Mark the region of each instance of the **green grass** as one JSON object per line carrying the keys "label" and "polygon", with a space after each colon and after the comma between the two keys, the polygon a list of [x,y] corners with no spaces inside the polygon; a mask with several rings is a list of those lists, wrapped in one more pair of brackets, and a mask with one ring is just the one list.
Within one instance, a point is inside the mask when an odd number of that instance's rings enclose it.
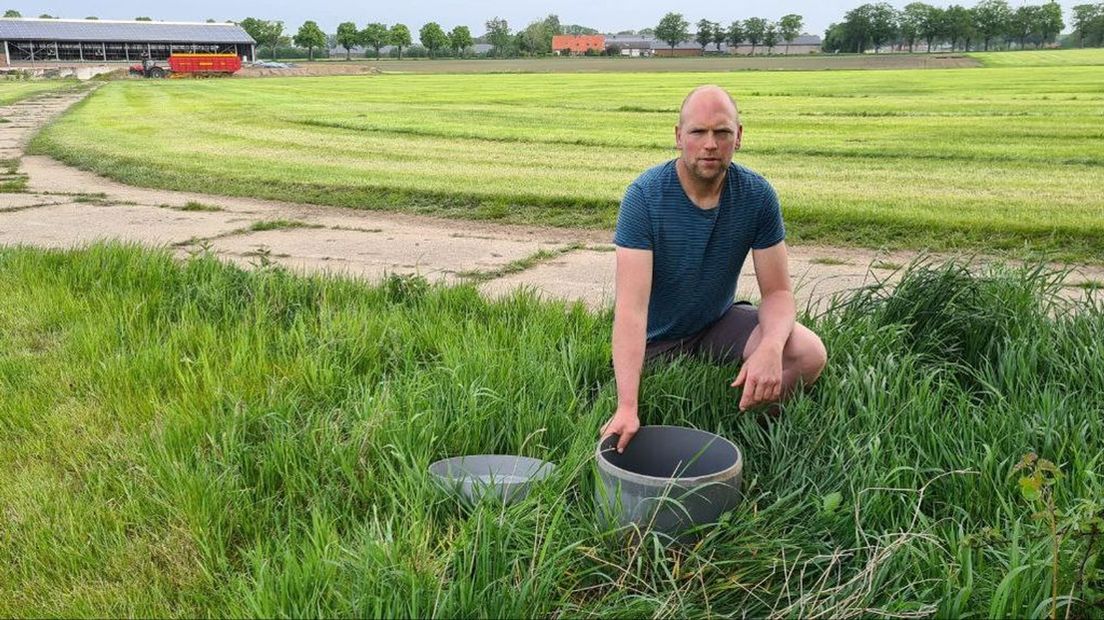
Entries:
{"label": "green grass", "polygon": [[187,201],[180,209],[181,211],[200,212],[219,212],[225,210],[220,207],[196,201]]}
{"label": "green grass", "polygon": [[580,243],[575,243],[549,250],[539,250],[527,256],[510,262],[496,269],[467,271],[456,274],[471,283],[481,283],[502,277],[510,274],[517,273],[527,270],[540,263],[557,258],[567,253],[585,247]]}
{"label": "green grass", "polygon": [[[1104,307],[1089,301],[1066,307],[1048,273],[1005,270],[973,277],[957,266],[914,266],[894,294],[876,288],[854,295],[811,323],[826,340],[831,363],[817,388],[795,399],[776,424],[764,427],[739,412],[728,384],[736,370],[678,361],[646,376],[640,409],[645,423],[688,424],[724,434],[745,451],[745,502],[692,547],[665,547],[596,527],[592,455],[598,427],[615,405],[609,357],[610,316],[523,296],[488,302],[470,286],[443,288],[398,275],[375,287],[342,279],[297,277],[272,267],[246,272],[203,255],[179,264],[167,255],[111,245],[68,252],[0,248],[0,522],[0,616],[203,616],[540,617],[766,615],[842,617],[900,615],[1037,617],[1049,614],[1052,571],[1049,529],[1020,494],[1013,467],[1028,450],[1057,463],[1064,474],[1053,493],[1066,522],[1086,525],[1103,510],[1104,365],[1098,351],[1104,335]],[[516,506],[466,508],[437,492],[425,474],[428,463],[448,455],[515,452],[556,462],[553,478]],[[1097,615],[1101,606],[1100,537],[1065,528],[1056,578],[1073,618]]]}
{"label": "green grass", "polygon": [[83,88],[78,81],[72,80],[38,80],[34,81],[24,80],[15,80],[10,79],[0,79],[0,105],[9,105],[21,100],[55,91]]}
{"label": "green grass", "polygon": [[975,52],[968,55],[977,59],[984,65],[988,67],[1023,67],[1052,66],[1056,67],[1067,66],[1099,66],[1104,65],[1104,48],[1089,48],[1085,49],[1034,50],[995,52]]}
{"label": "green grass", "polygon": [[1104,262],[1104,123],[1104,75],[1096,66],[915,71],[747,72],[700,74],[399,75],[216,81],[120,82],[108,84],[35,138],[32,150],[137,185],[521,223],[612,228],[623,188],[645,168],[675,156],[673,129],[680,100],[693,85],[714,80],[733,90],[742,106],[746,140],[737,160],[766,175],[780,192],[791,240],[894,247],[1046,253],[1052,258]]}
{"label": "green grass", "polygon": [[809,260],[810,264],[815,264],[833,266],[845,265],[850,264],[847,260],[835,257],[816,257]]}
{"label": "green grass", "polygon": [[20,163],[20,159],[0,159],[0,193],[20,193],[25,191],[28,180],[27,176],[19,171]]}
{"label": "green grass", "polygon": [[905,267],[902,264],[886,260],[876,260],[871,264],[871,268],[878,269],[895,271]]}
{"label": "green grass", "polygon": [[303,228],[323,228],[322,224],[314,224],[297,220],[275,219],[277,220],[263,220],[255,222],[246,229],[252,231],[264,231]]}

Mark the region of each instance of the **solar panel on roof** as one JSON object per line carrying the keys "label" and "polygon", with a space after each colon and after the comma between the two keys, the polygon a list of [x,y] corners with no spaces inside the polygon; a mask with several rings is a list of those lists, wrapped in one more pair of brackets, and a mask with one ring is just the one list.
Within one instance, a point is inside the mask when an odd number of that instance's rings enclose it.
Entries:
{"label": "solar panel on roof", "polygon": [[151,43],[165,42],[186,43],[231,43],[252,44],[256,42],[237,24],[200,24],[145,22],[116,22],[92,20],[71,21],[46,19],[41,20],[4,18],[0,20],[0,40],[98,41],[121,41]]}

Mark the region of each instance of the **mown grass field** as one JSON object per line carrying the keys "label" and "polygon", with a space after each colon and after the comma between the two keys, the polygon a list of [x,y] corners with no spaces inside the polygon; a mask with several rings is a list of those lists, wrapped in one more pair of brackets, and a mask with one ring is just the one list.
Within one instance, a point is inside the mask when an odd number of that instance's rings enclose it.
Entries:
{"label": "mown grass field", "polygon": [[32,81],[8,79],[0,79],[0,105],[9,105],[23,99],[58,90],[72,89],[79,87],[79,83],[74,80],[46,80]]}
{"label": "mown grass field", "polygon": [[1051,66],[1099,66],[1104,65],[1104,49],[1098,48],[1086,49],[1034,50],[1007,52],[976,52],[968,54],[989,67]]}
{"label": "mown grass field", "polygon": [[[615,404],[609,353],[610,316],[520,296],[489,303],[473,287],[438,288],[396,277],[375,288],[345,280],[297,277],[270,266],[247,272],[202,255],[182,263],[167,255],[112,245],[67,253],[0,247],[0,505],[0,616],[367,616],[372,617],[825,616],[1041,617],[1099,616],[1104,588],[1100,566],[1104,439],[1103,305],[1060,301],[1051,275],[1029,270],[970,275],[955,266],[916,267],[892,295],[878,288],[857,294],[810,323],[824,336],[832,361],[817,388],[795,399],[778,422],[765,427],[736,411],[736,396],[726,387],[736,370],[682,362],[656,368],[644,379],[643,421],[691,425],[725,434],[744,449],[746,501],[690,547],[668,547],[595,526],[593,454],[598,428]],[[484,452],[520,453],[557,462],[555,475],[520,504],[504,509],[487,502],[470,510],[437,492],[425,473],[428,463],[447,456]],[[1052,512],[1024,500],[1015,466],[1031,450],[1060,467]],[[1048,520],[1058,514],[1058,561]]]}
{"label": "mown grass field", "polygon": [[[612,228],[623,188],[645,168],[675,156],[673,127],[682,97],[696,84],[716,82],[732,90],[742,107],[746,141],[736,160],[766,175],[780,191],[791,240],[901,248],[963,249],[1096,262],[1104,257],[1104,73],[1092,65],[941,70],[623,74],[431,75],[111,83],[36,137],[32,150],[137,185],[516,222]],[[1030,52],[1007,57],[1033,58]]]}
{"label": "mown grass field", "polygon": [[[385,57],[378,60],[372,55],[352,58],[346,62],[344,55],[312,62],[302,59],[296,61],[298,69],[309,68],[317,70],[322,66],[362,67],[366,65],[374,66],[385,72],[418,73],[584,73],[607,72],[704,72],[744,70],[849,70],[876,69],[952,68],[978,65],[977,61],[958,54],[918,54],[807,54],[781,55],[682,57],[544,57],[503,59],[489,58],[449,59],[405,58],[401,60]],[[328,72],[336,69],[321,69]]]}

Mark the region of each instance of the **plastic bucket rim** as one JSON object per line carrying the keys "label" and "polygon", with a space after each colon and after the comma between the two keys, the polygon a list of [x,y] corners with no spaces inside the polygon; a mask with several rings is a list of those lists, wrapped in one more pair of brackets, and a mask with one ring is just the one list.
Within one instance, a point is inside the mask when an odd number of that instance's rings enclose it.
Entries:
{"label": "plastic bucket rim", "polygon": [[436,466],[452,462],[460,463],[465,459],[472,459],[484,457],[504,457],[514,459],[518,462],[530,462],[535,464],[532,475],[524,476],[524,480],[509,482],[494,481],[495,486],[504,486],[526,484],[544,479],[550,476],[555,467],[553,463],[537,458],[511,454],[474,454],[450,457],[435,461],[428,466],[429,472],[442,481],[450,483],[462,483],[466,480],[488,484],[469,474],[454,476],[443,474],[436,471]]}
{"label": "plastic bucket rim", "polygon": [[671,425],[650,425],[642,428],[657,429],[669,428],[706,434],[729,444],[736,452],[736,461],[730,466],[717,472],[690,477],[665,477],[653,476],[630,471],[615,465],[606,458],[603,453],[609,450],[602,450],[602,440],[600,440],[596,449],[596,458],[600,469],[605,470],[621,479],[651,486],[660,486],[684,484],[692,485],[728,479],[742,474],[742,467],[743,463],[742,452],[736,444],[723,436],[700,429],[690,427]]}

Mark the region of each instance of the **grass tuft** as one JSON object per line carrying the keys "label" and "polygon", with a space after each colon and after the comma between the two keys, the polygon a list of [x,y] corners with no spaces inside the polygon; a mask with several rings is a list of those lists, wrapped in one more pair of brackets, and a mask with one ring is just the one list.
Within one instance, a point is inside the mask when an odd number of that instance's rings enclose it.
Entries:
{"label": "grass tuft", "polygon": [[218,206],[208,204],[196,201],[188,201],[179,209],[183,211],[202,212],[220,212],[225,210]]}
{"label": "grass tuft", "polygon": [[902,269],[904,265],[896,262],[880,259],[871,263],[871,268],[876,269],[896,271]]}
{"label": "grass tuft", "polygon": [[323,225],[294,220],[276,219],[278,220],[265,220],[254,222],[246,230],[257,232],[262,231],[290,229],[303,228],[320,228],[324,227]]}
{"label": "grass tuft", "polygon": [[816,264],[830,266],[847,265],[851,263],[847,260],[834,257],[814,257],[808,261],[812,264]]}

